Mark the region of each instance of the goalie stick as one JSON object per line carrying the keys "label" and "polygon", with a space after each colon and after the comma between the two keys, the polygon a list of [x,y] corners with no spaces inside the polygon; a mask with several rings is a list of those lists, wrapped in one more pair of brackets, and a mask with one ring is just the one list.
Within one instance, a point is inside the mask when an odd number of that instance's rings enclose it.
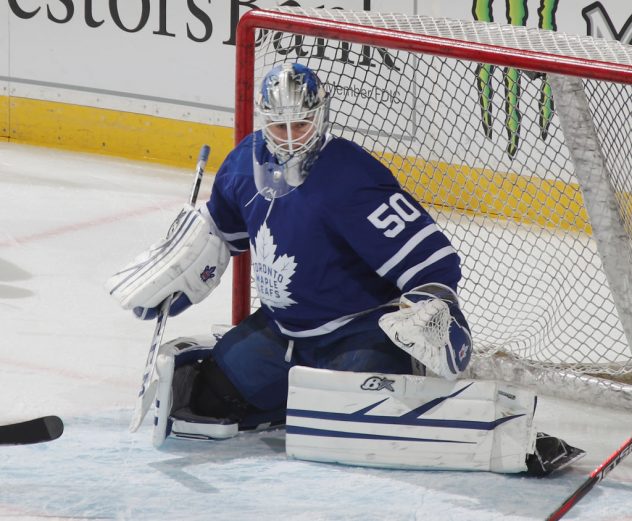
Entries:
{"label": "goalie stick", "polygon": [[556,521],[560,519],[576,504],[599,482],[628,455],[632,452],[632,436],[617,450],[602,463],[599,467],[595,469],[583,483],[550,515],[546,519],[546,521]]}
{"label": "goalie stick", "polygon": [[[156,384],[152,379],[155,368],[158,349],[161,344],[167,319],[169,315],[169,310],[172,303],[177,294],[172,294],[162,304],[158,313],[156,325],[146,362],[133,416],[128,429],[132,432],[136,432],[140,426],[152,401],[155,394],[153,391]],[[189,204],[194,205],[197,199],[204,171],[210,152],[210,147],[207,145],[203,145],[200,151],[196,167],[195,178],[189,198]]]}
{"label": "goalie stick", "polygon": [[51,441],[60,437],[64,430],[64,425],[62,420],[56,416],[45,416],[34,419],[7,425],[0,425],[0,445],[16,445],[31,444]]}

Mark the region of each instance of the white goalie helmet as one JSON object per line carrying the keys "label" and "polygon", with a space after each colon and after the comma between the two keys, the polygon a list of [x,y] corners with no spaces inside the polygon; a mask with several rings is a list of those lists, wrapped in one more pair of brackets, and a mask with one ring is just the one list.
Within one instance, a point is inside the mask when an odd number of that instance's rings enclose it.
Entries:
{"label": "white goalie helmet", "polygon": [[296,187],[303,182],[323,143],[329,125],[328,116],[330,98],[318,76],[308,67],[295,63],[287,63],[273,67],[264,77],[256,101],[256,109],[267,148],[276,160],[273,170],[278,180],[280,172],[284,180],[290,187]]}

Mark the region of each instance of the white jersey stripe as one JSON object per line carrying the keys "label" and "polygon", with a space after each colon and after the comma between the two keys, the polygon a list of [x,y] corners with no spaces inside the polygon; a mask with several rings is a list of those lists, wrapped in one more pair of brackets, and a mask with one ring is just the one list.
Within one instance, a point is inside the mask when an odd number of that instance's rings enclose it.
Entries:
{"label": "white jersey stripe", "polygon": [[227,242],[224,242],[228,248],[230,252],[241,253],[246,252],[244,251],[249,251],[249,248],[245,248],[245,249],[234,247],[231,243]]}
{"label": "white jersey stripe", "polygon": [[383,276],[396,266],[400,262],[419,244],[425,239],[432,234],[439,231],[435,224],[430,224],[418,232],[409,239],[400,250],[380,267],[377,271],[378,275]]}
{"label": "white jersey stripe", "polygon": [[248,232],[229,233],[225,233],[220,231],[218,231],[220,235],[219,235],[225,242],[230,241],[232,241],[244,239],[248,239],[250,237],[249,236]]}
{"label": "white jersey stripe", "polygon": [[[250,238],[248,232],[226,233],[222,232],[219,228],[210,214],[206,205],[202,205],[199,210],[210,222],[211,229],[211,233],[222,239],[225,242],[233,241],[238,240]],[[247,251],[244,249],[229,248],[233,251]]]}
{"label": "white jersey stripe", "polygon": [[319,327],[307,330],[295,331],[289,330],[285,328],[276,320],[275,323],[281,332],[286,335],[291,337],[298,338],[311,337],[323,335],[332,332],[356,318],[360,316],[365,315],[380,308],[398,305],[398,300],[394,300],[386,304],[350,315],[342,316],[336,319],[321,325]]}
{"label": "white jersey stripe", "polygon": [[419,272],[425,269],[431,265],[452,254],[456,254],[456,252],[452,246],[447,246],[438,250],[427,258],[425,261],[412,267],[404,272],[397,280],[397,285],[400,290],[404,287],[409,280]]}

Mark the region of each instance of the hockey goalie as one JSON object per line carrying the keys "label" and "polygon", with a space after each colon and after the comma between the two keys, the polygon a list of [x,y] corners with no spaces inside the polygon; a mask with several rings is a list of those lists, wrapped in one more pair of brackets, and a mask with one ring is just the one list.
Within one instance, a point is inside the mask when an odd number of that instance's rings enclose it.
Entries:
{"label": "hockey goalie", "polygon": [[287,455],[299,459],[396,468],[479,470],[544,475],[578,458],[583,452],[554,437],[537,432],[533,422],[536,398],[532,392],[505,383],[459,379],[468,365],[473,349],[469,326],[459,306],[457,287],[461,276],[459,255],[425,209],[399,185],[389,170],[358,145],[329,133],[330,96],[314,71],[302,65],[286,63],[272,68],[263,80],[255,102],[260,129],[242,140],[224,161],[215,178],[210,200],[198,209],[186,205],[171,229],[177,231],[148,249],[108,281],[108,291],[124,307],[144,319],[154,318],[164,299],[177,294],[169,313],[175,315],[204,299],[216,287],[231,255],[249,250],[261,307],[238,325],[221,335],[177,339],[161,346],[158,356],[154,444],[159,446],[167,436],[207,439],[232,437],[240,431],[285,424]]}

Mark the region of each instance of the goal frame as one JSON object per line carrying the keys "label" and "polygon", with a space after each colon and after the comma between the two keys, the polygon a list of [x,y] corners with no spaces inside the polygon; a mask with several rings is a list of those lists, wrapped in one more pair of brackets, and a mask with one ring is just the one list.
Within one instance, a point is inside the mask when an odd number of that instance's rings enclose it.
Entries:
{"label": "goal frame", "polygon": [[[235,145],[253,131],[255,55],[255,37],[257,29],[275,30],[328,39],[447,57],[535,71],[607,81],[632,84],[632,66],[587,59],[557,55],[531,50],[518,50],[511,48],[380,28],[368,27],[351,23],[320,19],[302,15],[268,10],[251,10],[243,15],[238,23],[236,38],[235,102]],[[246,252],[233,259],[232,323],[237,324],[250,314],[251,305],[250,276],[250,253]]]}
{"label": "goal frame", "polygon": [[[632,244],[627,212],[625,224],[615,200],[617,195],[608,181],[608,169],[592,119],[578,109],[589,107],[581,80],[598,80],[632,86],[632,56],[617,43],[578,35],[568,35],[523,27],[514,27],[507,33],[499,24],[442,19],[436,19],[443,32],[434,30],[434,19],[414,14],[409,25],[397,25],[398,29],[369,25],[375,17],[386,20],[385,25],[394,25],[401,14],[334,11],[330,19],[325,11],[284,8],[278,11],[252,10],[242,17],[237,28],[235,86],[235,144],[254,131],[254,103],[258,31],[263,30],[413,53],[435,57],[516,69],[545,75],[550,78],[552,90],[565,98],[556,105],[561,128],[573,144],[569,151],[592,226],[593,235],[613,301],[628,348],[632,351]],[[625,380],[595,377],[599,370],[584,375],[563,363],[557,366],[535,367],[501,349],[498,356],[477,356],[468,370],[467,377],[504,380],[537,388],[539,392],[599,405],[632,409],[632,387],[627,375]],[[250,251],[233,258],[232,321],[236,324],[252,313]],[[628,360],[624,368],[628,376],[632,366]],[[611,237],[616,238],[615,245],[608,243]]]}

